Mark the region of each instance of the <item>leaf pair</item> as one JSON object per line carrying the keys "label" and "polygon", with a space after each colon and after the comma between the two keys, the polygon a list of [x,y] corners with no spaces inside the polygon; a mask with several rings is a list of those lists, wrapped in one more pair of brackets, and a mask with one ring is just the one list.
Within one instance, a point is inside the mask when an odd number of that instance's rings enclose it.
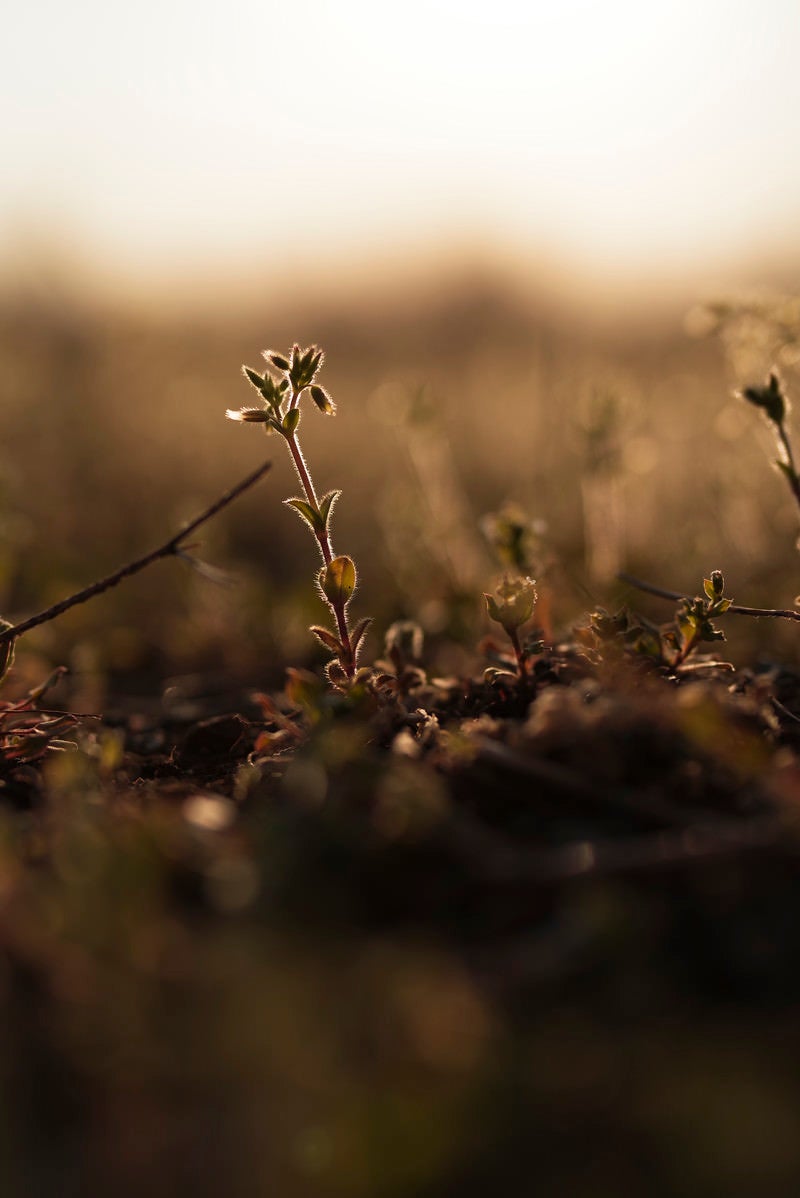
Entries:
{"label": "leaf pair", "polygon": [[307,524],[318,538],[328,532],[330,518],[335,504],[341,494],[341,490],[335,490],[327,493],[320,501],[317,510],[307,501],[297,497],[290,498],[283,501],[287,506],[292,507]]}

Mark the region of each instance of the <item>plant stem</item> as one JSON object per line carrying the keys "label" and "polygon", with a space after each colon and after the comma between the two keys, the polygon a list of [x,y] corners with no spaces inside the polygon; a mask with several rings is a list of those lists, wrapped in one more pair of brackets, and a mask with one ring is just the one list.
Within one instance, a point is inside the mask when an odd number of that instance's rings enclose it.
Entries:
{"label": "plant stem", "polygon": [[507,630],[507,631],[513,647],[517,664],[519,676],[521,681],[526,681],[528,676],[527,665],[526,659],[521,646],[518,633],[516,629]]}
{"label": "plant stem", "polygon": [[[319,505],[314,486],[295,433],[286,437],[289,449],[308,502],[315,512],[319,512]],[[332,561],[333,553],[328,534],[326,530],[315,534],[326,566]]]}
{"label": "plant stem", "polygon": [[[800,621],[800,611],[789,609],[764,609],[731,604],[726,613],[746,615],[757,618],[782,618],[796,621]],[[665,589],[639,579],[627,573],[621,573],[617,575],[618,580],[645,592],[664,599],[678,601],[687,598],[685,594]]]}
{"label": "plant stem", "polygon": [[788,470],[786,477],[796,502],[800,507],[800,478],[797,473],[790,439],[783,423],[776,425],[779,444],[784,453]]}
{"label": "plant stem", "polygon": [[7,629],[0,633],[0,645],[17,638],[24,633],[56,618],[68,610],[112,588],[124,579],[137,573],[161,558],[171,556],[180,556],[188,536],[263,477],[272,465],[268,461],[224,494],[180,531],[161,546],[121,567],[109,575],[39,613]]}
{"label": "plant stem", "polygon": [[[296,433],[288,435],[284,434],[292,458],[308,502],[315,512],[319,512],[319,505],[312,479],[305,462]],[[345,608],[342,603],[329,603],[336,621],[339,637],[345,651],[345,660],[341,664],[349,678],[355,673],[355,661],[347,623]],[[315,533],[325,565],[330,565],[334,555],[327,528]],[[300,392],[295,392],[292,397],[290,408],[295,406]]]}

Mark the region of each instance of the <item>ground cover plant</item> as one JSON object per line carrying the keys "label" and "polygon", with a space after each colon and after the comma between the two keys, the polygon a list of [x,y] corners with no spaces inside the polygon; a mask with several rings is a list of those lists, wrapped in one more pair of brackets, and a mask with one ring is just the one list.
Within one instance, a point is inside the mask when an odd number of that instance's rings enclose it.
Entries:
{"label": "ground cover plant", "polygon": [[[148,717],[142,706],[98,721],[68,710],[41,711],[42,692],[7,700],[0,744],[0,1148],[5,1193],[263,1195],[704,1194],[787,1194],[800,1174],[797,1070],[800,942],[797,803],[800,796],[800,676],[793,661],[732,664],[721,655],[730,621],[796,624],[797,608],[743,606],[729,598],[722,570],[709,568],[695,596],[631,577],[609,590],[623,605],[597,605],[566,625],[552,619],[564,581],[536,521],[505,506],[483,523],[497,561],[473,597],[486,614],[467,670],[442,672],[412,611],[374,631],[349,613],[356,582],[355,556],[334,553],[332,516],[338,490],[320,496],[297,433],[308,406],[333,415],[319,348],[265,351],[265,372],[244,368],[259,404],[228,412],[242,424],[260,424],[286,446],[304,495],[285,500],[312,533],[323,564],[306,587],[331,624],[310,620],[308,636],[329,654],[323,668],[292,667],[283,688],[243,692],[221,712],[195,700]],[[776,372],[743,390],[776,435],[781,475],[799,498],[786,389]],[[193,526],[70,599],[0,632],[6,651],[30,630],[163,556],[181,556]],[[266,473],[263,466],[193,523],[203,523]],[[672,603],[672,619],[637,610],[652,599]],[[279,519],[280,505],[260,487],[258,499]]]}

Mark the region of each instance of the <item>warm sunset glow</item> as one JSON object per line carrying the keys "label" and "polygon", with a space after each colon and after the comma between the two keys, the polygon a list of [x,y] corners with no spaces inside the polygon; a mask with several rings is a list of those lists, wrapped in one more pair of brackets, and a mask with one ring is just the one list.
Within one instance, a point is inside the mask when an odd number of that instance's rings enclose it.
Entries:
{"label": "warm sunset glow", "polygon": [[2,250],[17,260],[46,237],[132,276],[195,270],[201,262],[240,267],[247,258],[282,269],[299,258],[338,261],[351,250],[366,258],[399,240],[403,246],[466,245],[475,239],[524,251],[544,248],[597,272],[676,271],[767,250],[795,230],[800,201],[800,161],[794,151],[800,131],[800,11],[792,0],[757,5],[709,0],[648,7],[629,0],[480,4],[470,0],[410,0],[400,8],[353,0],[191,5],[185,0],[146,0],[135,8],[88,0],[77,8],[51,2],[16,10],[0,90],[6,119],[0,129]]}

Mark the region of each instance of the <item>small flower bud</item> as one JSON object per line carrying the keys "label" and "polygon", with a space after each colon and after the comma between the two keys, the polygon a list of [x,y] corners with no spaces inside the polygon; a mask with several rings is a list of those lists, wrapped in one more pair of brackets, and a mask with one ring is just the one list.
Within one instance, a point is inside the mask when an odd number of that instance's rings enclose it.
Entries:
{"label": "small flower bud", "polygon": [[323,387],[315,384],[310,387],[310,393],[312,399],[320,411],[327,415],[331,415],[335,414],[336,406],[329,394]]}
{"label": "small flower bud", "polygon": [[269,364],[282,373],[287,373],[290,369],[290,363],[285,356],[273,350],[269,349],[262,352],[263,356]]}
{"label": "small flower bud", "polygon": [[355,589],[356,581],[356,572],[355,565],[352,559],[344,554],[335,558],[326,566],[321,569],[319,576],[320,585],[325,596],[334,607],[343,607],[348,603]]}
{"label": "small flower bud", "polygon": [[510,579],[506,577],[496,590],[495,595],[485,594],[488,613],[510,635],[530,619],[533,613],[537,597],[534,581],[529,578]]}
{"label": "small flower bud", "polygon": [[226,409],[226,417],[231,420],[241,422],[266,423],[269,419],[269,415],[264,409],[258,408],[244,408],[236,410]]}
{"label": "small flower bud", "polygon": [[787,401],[782,389],[780,380],[776,372],[771,372],[765,385],[758,387],[748,387],[743,390],[742,397],[750,403],[763,409],[769,420],[779,426],[784,423],[787,413]]}

